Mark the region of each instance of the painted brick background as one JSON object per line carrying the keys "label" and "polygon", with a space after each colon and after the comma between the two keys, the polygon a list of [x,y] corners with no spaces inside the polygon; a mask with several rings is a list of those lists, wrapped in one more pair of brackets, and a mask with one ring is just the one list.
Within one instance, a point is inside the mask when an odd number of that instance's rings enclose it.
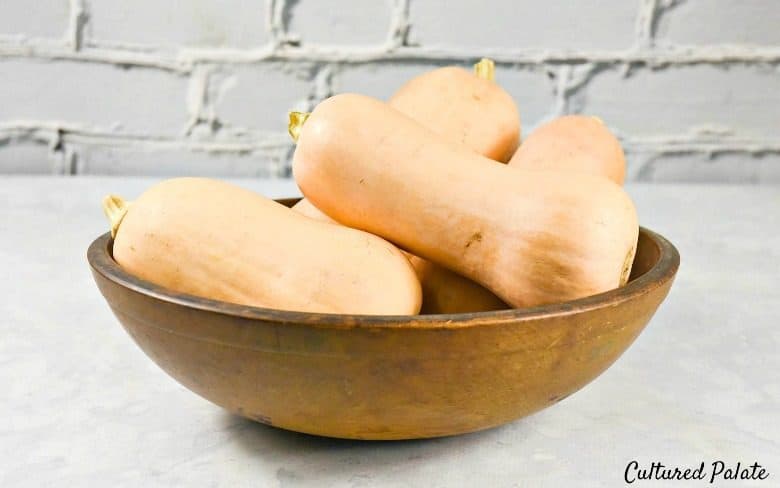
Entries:
{"label": "painted brick background", "polygon": [[600,116],[621,138],[629,156],[629,179],[644,181],[673,181],[779,183],[780,171],[780,3],[776,0],[547,0],[444,1],[435,0],[214,0],[113,2],[108,0],[4,0],[0,5],[0,173],[199,175],[289,177],[290,144],[285,125],[287,109],[308,110],[330,94],[351,90],[387,99],[408,77],[446,63],[468,66],[484,55],[497,61],[497,80],[519,103],[525,135],[545,119],[579,111]]}

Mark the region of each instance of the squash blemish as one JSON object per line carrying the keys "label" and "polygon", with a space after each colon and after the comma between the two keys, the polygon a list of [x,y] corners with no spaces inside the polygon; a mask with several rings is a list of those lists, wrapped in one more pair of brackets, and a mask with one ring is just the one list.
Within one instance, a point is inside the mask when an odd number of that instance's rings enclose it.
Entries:
{"label": "squash blemish", "polygon": [[465,248],[469,248],[474,242],[478,243],[482,241],[482,234],[479,230],[471,235],[465,245]]}

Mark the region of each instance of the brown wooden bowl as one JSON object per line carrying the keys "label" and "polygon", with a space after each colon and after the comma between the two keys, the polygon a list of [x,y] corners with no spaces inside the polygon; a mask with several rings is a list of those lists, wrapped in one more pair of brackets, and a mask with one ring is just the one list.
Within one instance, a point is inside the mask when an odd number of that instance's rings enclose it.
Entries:
{"label": "brown wooden bowl", "polygon": [[304,313],[243,306],[176,293],[130,275],[112,259],[110,234],[100,236],[89,246],[88,257],[97,286],[128,333],[153,361],[187,388],[229,411],[276,427],[323,436],[360,439],[408,439],[450,435],[490,428],[524,416],[556,403],[584,386],[611,365],[639,334],[668,293],[679,265],[679,253],[664,237],[642,227],[631,280],[621,288],[574,301],[534,308],[464,314],[404,316],[371,316]]}

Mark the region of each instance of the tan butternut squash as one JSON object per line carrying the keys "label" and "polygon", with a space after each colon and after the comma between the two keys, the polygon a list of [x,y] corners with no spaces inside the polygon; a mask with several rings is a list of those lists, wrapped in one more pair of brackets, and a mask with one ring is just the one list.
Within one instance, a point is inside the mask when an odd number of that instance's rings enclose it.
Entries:
{"label": "tan butternut squash", "polygon": [[429,260],[421,258],[410,253],[405,253],[412,265],[421,284],[423,297],[421,313],[426,314],[444,314],[467,313],[507,309],[511,308],[493,293],[479,284]]}
{"label": "tan butternut squash", "polygon": [[451,143],[388,105],[368,97],[342,93],[319,104],[301,130],[293,161],[293,174],[302,192],[315,206],[339,222],[380,235],[416,255],[453,270],[487,287],[504,301],[516,307],[533,306],[583,297],[615,288],[627,281],[635,251],[638,232],[637,217],[631,200],[619,186],[605,178],[564,172],[529,171],[505,166]]}
{"label": "tan butternut squash", "polygon": [[[414,78],[401,87],[389,101],[390,105],[455,143],[460,143],[480,154],[506,162],[517,146],[521,131],[519,114],[513,99],[494,80],[494,62],[483,58],[474,68],[473,73],[454,67],[438,68]],[[422,285],[423,293],[422,314],[475,312],[501,309],[509,307],[487,289],[456,273],[408,254]],[[332,220],[304,199],[294,207],[305,215],[322,220]],[[291,135],[295,140],[308,115],[292,111],[290,125]]]}
{"label": "tan butternut squash", "polygon": [[[506,309],[510,307],[491,292],[473,281],[439,265],[406,252],[402,251],[409,260],[414,269],[422,288],[422,299],[421,314],[464,313]],[[294,205],[292,209],[310,218],[334,224],[339,224],[322,212],[304,198]]]}
{"label": "tan butternut squash", "polygon": [[516,150],[520,139],[521,125],[519,113],[513,98],[494,81],[492,61],[484,60],[475,66],[475,72],[452,66],[431,70],[408,81],[392,96],[388,103],[394,108],[409,116],[421,124],[448,139],[460,143],[478,153],[498,161],[507,162]]}
{"label": "tan butternut squash", "polygon": [[555,119],[535,129],[523,142],[509,162],[511,166],[527,169],[554,170],[581,172],[604,176],[619,184],[623,184],[626,170],[625,155],[620,143],[600,119],[591,116],[577,115],[567,115]]}
{"label": "tan butternut squash", "polygon": [[114,223],[113,255],[118,264],[132,274],[175,291],[239,304],[295,311],[366,314],[417,314],[421,304],[420,285],[410,264],[397,248],[379,237],[347,227],[331,225],[307,218],[273,201],[247,190],[219,181],[201,178],[178,178],[165,181],[150,188],[127,208],[116,198],[108,198],[105,205]]}
{"label": "tan butternut squash", "polygon": [[303,198],[290,208],[294,211],[309,218],[333,224],[339,224],[337,222],[319,210],[306,199]]}

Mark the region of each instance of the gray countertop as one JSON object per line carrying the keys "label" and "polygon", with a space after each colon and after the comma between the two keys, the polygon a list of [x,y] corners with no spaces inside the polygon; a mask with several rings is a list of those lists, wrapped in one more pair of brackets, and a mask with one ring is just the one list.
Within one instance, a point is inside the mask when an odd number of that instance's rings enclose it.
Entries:
{"label": "gray countertop", "polygon": [[[155,180],[136,178],[67,178],[1,177],[0,182],[0,486],[210,486],[312,486],[495,486],[572,487],[621,486],[628,461],[637,460],[644,467],[657,460],[668,466],[695,467],[721,460],[727,465],[761,463],[771,476],[765,481],[662,482],[656,486],[780,486],[780,187],[685,185],[629,185],[643,224],[665,235],[679,248],[683,263],[670,296],[632,347],[605,373],[575,395],[535,415],[489,431],[427,441],[363,442],[326,439],[279,430],[235,417],[186,390],[146,358],[119,325],[93,283],[84,254],[91,239],[108,230],[98,203],[105,193],[114,192],[133,198]],[[292,181],[244,181],[239,183],[273,197],[297,195]],[[632,486],[654,486],[641,480]]]}

